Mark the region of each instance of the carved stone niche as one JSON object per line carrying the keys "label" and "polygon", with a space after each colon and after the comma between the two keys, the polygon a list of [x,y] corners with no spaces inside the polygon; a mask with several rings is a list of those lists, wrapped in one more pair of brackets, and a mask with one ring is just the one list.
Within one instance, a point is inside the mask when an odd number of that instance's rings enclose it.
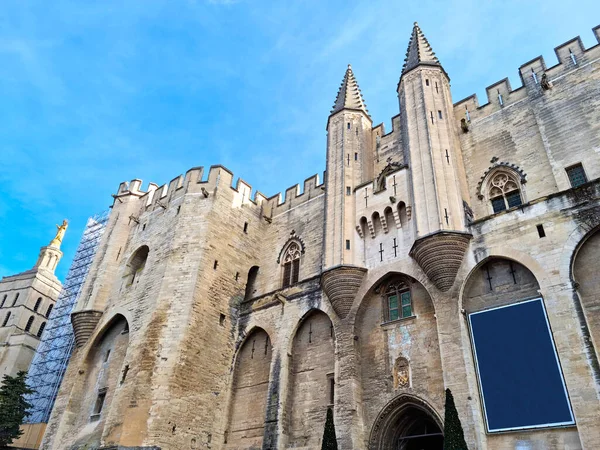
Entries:
{"label": "carved stone niche", "polygon": [[413,245],[409,254],[416,261],[427,276],[440,291],[445,292],[449,290],[453,285],[472,236],[468,233],[452,231],[440,231],[418,239]]}
{"label": "carved stone niche", "polygon": [[348,265],[344,265],[330,268],[321,275],[321,285],[325,293],[329,299],[337,315],[342,319],[346,317],[352,306],[353,301],[367,271],[367,269]]}
{"label": "carved stone niche", "polygon": [[71,314],[71,320],[74,332],[75,341],[77,348],[84,346],[95,329],[97,324],[102,316],[102,312],[97,310],[83,310]]}

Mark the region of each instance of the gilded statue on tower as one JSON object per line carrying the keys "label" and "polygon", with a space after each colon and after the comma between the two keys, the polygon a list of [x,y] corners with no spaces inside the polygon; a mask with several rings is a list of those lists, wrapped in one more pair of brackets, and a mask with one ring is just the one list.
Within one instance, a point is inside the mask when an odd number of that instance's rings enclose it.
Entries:
{"label": "gilded statue on tower", "polygon": [[57,231],[56,235],[52,240],[49,245],[49,246],[57,248],[60,248],[64,235],[68,226],[68,220],[64,219],[62,224],[60,225],[56,225],[57,229]]}

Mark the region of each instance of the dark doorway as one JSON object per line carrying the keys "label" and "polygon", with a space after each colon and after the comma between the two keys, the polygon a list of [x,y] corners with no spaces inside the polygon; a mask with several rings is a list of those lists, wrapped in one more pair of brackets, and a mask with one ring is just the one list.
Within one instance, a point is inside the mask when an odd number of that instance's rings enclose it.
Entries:
{"label": "dark doorway", "polygon": [[443,434],[441,428],[441,420],[436,419],[432,409],[423,401],[413,396],[405,395],[395,399],[385,407],[374,425],[369,445],[369,450],[443,450]]}

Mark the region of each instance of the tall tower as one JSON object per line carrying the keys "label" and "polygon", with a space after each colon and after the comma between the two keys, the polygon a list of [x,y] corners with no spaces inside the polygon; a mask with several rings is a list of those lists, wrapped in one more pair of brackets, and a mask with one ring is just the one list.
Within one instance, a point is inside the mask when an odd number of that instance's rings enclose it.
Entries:
{"label": "tall tower", "polygon": [[324,231],[323,270],[322,285],[335,310],[340,317],[345,317],[350,308],[355,292],[363,278],[365,269],[354,266],[361,260],[354,257],[355,251],[353,247],[356,222],[354,189],[363,183],[371,181],[373,177],[374,158],[371,140],[372,122],[350,64],[348,66],[327,124],[326,198]]}
{"label": "tall tower", "polygon": [[372,122],[350,65],[349,64],[328,121],[327,130],[326,203],[324,262],[324,269],[345,264],[355,264],[352,246],[355,230],[355,211],[354,188],[373,179],[373,155],[371,143]]}
{"label": "tall tower", "polygon": [[463,198],[466,194],[464,171],[456,127],[453,118],[453,109],[448,76],[417,23],[415,22],[410,40],[398,87],[404,151],[410,168],[411,184],[414,204],[413,217],[416,222],[416,241],[410,253],[440,290],[447,291],[452,285],[470,237],[466,232]]}

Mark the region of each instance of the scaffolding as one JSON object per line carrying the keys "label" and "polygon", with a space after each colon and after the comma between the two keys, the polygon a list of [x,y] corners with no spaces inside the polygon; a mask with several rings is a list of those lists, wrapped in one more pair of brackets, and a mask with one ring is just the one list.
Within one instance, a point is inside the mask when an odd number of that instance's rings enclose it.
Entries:
{"label": "scaffolding", "polygon": [[70,318],[71,313],[75,305],[97,250],[101,237],[104,232],[108,221],[109,211],[105,211],[88,219],[84,232],[68,272],[61,293],[52,311],[29,370],[27,381],[29,385],[34,391],[27,399],[33,405],[26,420],[27,423],[47,423],[74,346],[74,336]]}

